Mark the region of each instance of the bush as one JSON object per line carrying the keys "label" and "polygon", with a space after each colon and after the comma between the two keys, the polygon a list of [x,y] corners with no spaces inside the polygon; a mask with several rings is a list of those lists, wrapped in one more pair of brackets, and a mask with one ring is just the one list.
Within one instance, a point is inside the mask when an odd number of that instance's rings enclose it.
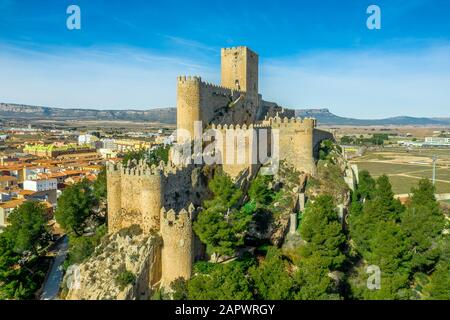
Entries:
{"label": "bush", "polygon": [[185,279],[180,277],[173,281],[170,285],[170,287],[172,291],[172,299],[175,300],[187,300],[188,294],[187,283]]}
{"label": "bush", "polygon": [[134,283],[136,279],[135,275],[131,272],[127,270],[126,270],[122,272],[116,277],[116,284],[118,284],[119,285],[121,289],[123,289],[127,286]]}
{"label": "bush", "polygon": [[107,232],[106,225],[100,225],[93,236],[77,236],[74,234],[69,235],[69,250],[68,259],[65,261],[64,266],[66,269],[69,265],[80,263],[84,261],[90,257],[94,252],[96,247],[100,244],[101,240]]}
{"label": "bush", "polygon": [[206,261],[199,261],[195,263],[193,267],[194,273],[204,274],[208,274],[212,272],[217,266],[217,264],[208,262]]}

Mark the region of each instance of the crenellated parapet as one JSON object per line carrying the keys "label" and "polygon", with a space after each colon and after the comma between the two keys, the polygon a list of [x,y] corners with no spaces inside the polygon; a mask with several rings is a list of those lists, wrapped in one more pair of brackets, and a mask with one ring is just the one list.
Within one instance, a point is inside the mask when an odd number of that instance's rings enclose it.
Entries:
{"label": "crenellated parapet", "polygon": [[290,117],[292,118],[284,117],[282,118],[277,115],[274,117],[265,117],[263,124],[270,126],[274,128],[289,127],[297,129],[307,129],[312,131],[317,125],[317,120],[314,118],[310,118]]}
{"label": "crenellated parapet", "polygon": [[177,165],[171,161],[167,164],[161,161],[159,165],[149,165],[143,160],[126,163],[126,166],[120,163],[115,165],[108,164],[107,169],[108,225],[109,232],[114,232],[126,227],[136,224],[140,225],[145,232],[150,232],[151,229],[158,231],[160,227],[160,209],[165,206],[169,206],[171,208],[178,209],[193,201],[198,202],[197,195],[202,192],[190,192],[189,187],[192,183],[192,176],[195,166],[193,163]]}
{"label": "crenellated parapet", "polygon": [[171,176],[176,175],[181,172],[185,171],[189,165],[181,163],[178,165],[176,165],[172,162],[165,163],[164,161],[160,161],[158,165],[153,164],[151,165],[147,164],[145,160],[140,160],[135,162],[128,162],[125,166],[121,163],[113,164],[107,164],[107,173],[110,175],[118,175],[140,177],[159,176],[167,178]]}
{"label": "crenellated parapet", "polygon": [[167,231],[181,235],[189,234],[192,232],[189,227],[192,226],[192,222],[194,218],[195,212],[195,207],[192,203],[186,208],[184,208],[177,212],[173,209],[167,209],[163,206],[160,211],[161,227],[161,232],[163,235]]}
{"label": "crenellated parapet", "polygon": [[204,89],[211,89],[214,93],[219,94],[225,94],[229,95],[238,94],[245,94],[245,91],[239,90],[236,89],[236,88],[220,85],[205,81],[203,81],[201,77],[197,76],[178,76],[177,78],[177,82],[179,86],[187,86],[196,85]]}
{"label": "crenellated parapet", "polygon": [[182,84],[187,83],[200,83],[202,82],[201,77],[197,76],[178,76],[177,79],[178,83]]}
{"label": "crenellated parapet", "polygon": [[270,128],[270,125],[261,123],[256,123],[254,124],[248,124],[250,125],[244,124],[235,124],[237,125],[231,124],[211,124],[211,129],[218,130],[252,130],[260,128]]}
{"label": "crenellated parapet", "polygon": [[237,51],[238,50],[242,50],[248,48],[245,46],[232,46],[234,47],[221,48],[222,52],[228,52],[232,53]]}

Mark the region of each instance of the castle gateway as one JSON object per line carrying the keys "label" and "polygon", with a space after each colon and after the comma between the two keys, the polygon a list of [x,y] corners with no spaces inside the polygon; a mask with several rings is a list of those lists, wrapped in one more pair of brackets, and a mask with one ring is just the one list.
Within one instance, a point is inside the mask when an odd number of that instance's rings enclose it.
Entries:
{"label": "castle gateway", "polygon": [[[221,133],[224,138],[222,149],[235,145],[235,135],[227,135],[227,131],[234,130],[243,131],[246,137],[259,137],[260,131],[265,130],[270,133],[270,138],[266,140],[270,150],[278,149],[278,160],[284,160],[300,172],[314,175],[320,142],[325,139],[333,139],[332,134],[316,129],[316,119],[302,119],[296,118],[293,110],[285,109],[273,102],[264,101],[258,91],[258,55],[246,47],[221,49],[221,85],[216,85],[202,81],[201,77],[177,77],[177,144],[191,144],[196,133],[195,124],[199,122],[202,131],[212,130]],[[195,217],[197,208],[208,194],[207,187],[208,176],[203,169],[204,164],[195,162],[177,163],[170,159],[169,163],[151,167],[142,161],[136,164],[126,165],[107,165],[108,207],[108,231],[112,233],[132,225],[139,225],[144,233],[158,232],[163,240],[159,251],[160,258],[156,259],[160,269],[158,282],[165,287],[178,277],[190,278],[193,262],[203,254],[202,247],[192,230],[192,222]],[[259,151],[261,140],[248,138],[244,144],[245,157],[238,162],[239,154],[235,154],[219,164],[235,181],[254,175],[264,163],[255,163],[250,159],[255,159],[254,153]],[[223,151],[222,157],[226,157],[227,152]],[[233,141],[226,141],[228,137],[232,137]],[[258,143],[258,147],[254,148],[254,143]]]}

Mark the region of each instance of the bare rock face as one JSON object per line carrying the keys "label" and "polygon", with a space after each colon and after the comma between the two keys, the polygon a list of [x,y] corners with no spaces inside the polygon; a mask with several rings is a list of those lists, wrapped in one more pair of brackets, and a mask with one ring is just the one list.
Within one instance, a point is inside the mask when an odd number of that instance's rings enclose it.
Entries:
{"label": "bare rock face", "polygon": [[63,283],[64,287],[61,296],[67,300],[126,300],[147,299],[151,296],[152,287],[160,278],[159,250],[161,249],[161,238],[157,235],[144,235],[140,232],[135,232],[134,226],[104,237],[99,247],[97,247],[92,257],[80,265],[72,265],[66,273]]}
{"label": "bare rock face", "polygon": [[275,225],[273,229],[273,232],[270,237],[270,242],[275,246],[280,247],[283,242],[288,230],[290,217],[290,212],[286,212],[279,216],[279,218],[275,221]]}
{"label": "bare rock face", "polygon": [[250,237],[260,240],[269,240],[271,244],[278,247],[282,246],[289,230],[291,212],[297,212],[299,205],[298,203],[299,195],[304,189],[306,183],[307,175],[296,171],[284,163],[282,163],[277,174],[274,176],[274,180],[269,184],[269,188],[278,194],[278,201],[273,203],[270,207],[268,211],[264,210],[260,210],[255,217],[255,222],[251,223],[248,233]]}

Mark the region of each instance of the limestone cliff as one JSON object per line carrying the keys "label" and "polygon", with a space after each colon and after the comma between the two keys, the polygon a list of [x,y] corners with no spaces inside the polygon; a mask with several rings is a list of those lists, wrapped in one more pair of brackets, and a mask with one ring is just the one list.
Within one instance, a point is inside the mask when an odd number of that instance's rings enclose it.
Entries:
{"label": "limestone cliff", "polygon": [[64,278],[61,298],[68,300],[148,300],[152,293],[151,287],[160,279],[160,262],[161,238],[157,235],[144,235],[136,225],[107,236],[103,239],[101,245],[97,247],[92,257],[80,265],[70,266]]}

